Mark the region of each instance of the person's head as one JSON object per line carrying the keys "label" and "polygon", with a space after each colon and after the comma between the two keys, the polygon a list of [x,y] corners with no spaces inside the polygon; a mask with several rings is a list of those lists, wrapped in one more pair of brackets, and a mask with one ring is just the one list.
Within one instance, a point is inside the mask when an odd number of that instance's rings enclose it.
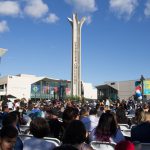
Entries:
{"label": "person's head", "polygon": [[64,111],[62,116],[63,122],[68,123],[72,121],[72,120],[76,120],[78,118],[79,112],[77,108],[69,107],[67,107]]}
{"label": "person's head", "polygon": [[123,107],[119,107],[116,112],[116,116],[118,124],[119,123],[127,123],[127,119],[126,115],[125,110]]}
{"label": "person's head", "polygon": [[58,118],[59,114],[58,110],[55,108],[51,108],[51,109],[46,111],[46,119],[49,119]]}
{"label": "person's head", "polygon": [[2,111],[8,113],[9,111],[9,109],[7,105],[3,106],[2,107]]}
{"label": "person's head", "polygon": [[12,126],[5,126],[7,127],[3,127],[0,131],[0,149],[3,150],[12,150],[16,142],[16,139],[18,135],[18,132],[16,128]]}
{"label": "person's head", "polygon": [[145,113],[143,109],[141,108],[137,109],[136,108],[135,115],[135,119],[137,123],[138,124],[142,122],[144,122],[145,118]]}
{"label": "person's head", "polygon": [[18,120],[18,116],[16,112],[11,112],[7,114],[4,118],[2,122],[2,125],[5,126],[14,125],[12,126],[16,127]]}
{"label": "person's head", "polygon": [[144,103],[143,106],[142,106],[144,111],[147,112],[149,108],[147,103]]}
{"label": "person's head", "polygon": [[119,142],[115,147],[115,150],[135,150],[134,145],[134,144],[129,141],[123,141]]}
{"label": "person's head", "polygon": [[30,131],[32,135],[33,133],[33,136],[37,138],[41,138],[46,137],[49,133],[49,126],[47,122],[44,118],[38,117],[34,119],[33,119],[30,124]]}
{"label": "person's head", "polygon": [[81,117],[84,116],[88,116],[89,114],[89,106],[85,106],[83,107],[82,107],[80,111],[80,115]]}
{"label": "person's head", "polygon": [[113,114],[109,112],[105,112],[107,113],[103,113],[100,118],[99,121],[98,126],[96,128],[95,135],[97,138],[98,139],[105,141],[109,141],[109,139],[111,136],[115,136],[117,131],[117,122]]}
{"label": "person's head", "polygon": [[96,115],[97,113],[97,109],[95,108],[91,108],[89,114],[90,115]]}
{"label": "person's head", "polygon": [[70,144],[72,145],[79,144],[83,143],[86,139],[86,130],[84,124],[79,120],[73,120],[69,125],[66,130],[64,134],[63,141],[62,139],[64,145],[65,144]]}

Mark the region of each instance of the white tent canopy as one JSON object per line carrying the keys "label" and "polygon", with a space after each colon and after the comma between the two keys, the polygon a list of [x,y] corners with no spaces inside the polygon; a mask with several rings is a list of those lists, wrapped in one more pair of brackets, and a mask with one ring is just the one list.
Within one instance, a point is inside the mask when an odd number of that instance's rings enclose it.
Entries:
{"label": "white tent canopy", "polygon": [[2,57],[7,51],[7,49],[0,48],[0,57]]}

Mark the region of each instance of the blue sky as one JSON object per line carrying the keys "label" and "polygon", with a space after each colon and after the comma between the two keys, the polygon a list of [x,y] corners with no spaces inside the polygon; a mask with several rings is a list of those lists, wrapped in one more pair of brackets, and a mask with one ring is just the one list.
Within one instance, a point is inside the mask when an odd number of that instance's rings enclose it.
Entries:
{"label": "blue sky", "polygon": [[2,76],[10,74],[14,75],[22,73],[27,74],[33,74],[39,76],[45,76],[62,79],[71,79],[71,45],[72,41],[71,37],[71,27],[66,17],[72,17],[72,12],[77,12],[80,20],[85,15],[87,19],[82,29],[82,80],[86,82],[90,82],[96,85],[101,84],[106,81],[117,81],[137,79],[143,74],[145,78],[150,76],[150,68],[149,70],[150,60],[150,0],[0,0],[0,47],[8,49],[7,53],[2,58],[0,66],[0,71]]}

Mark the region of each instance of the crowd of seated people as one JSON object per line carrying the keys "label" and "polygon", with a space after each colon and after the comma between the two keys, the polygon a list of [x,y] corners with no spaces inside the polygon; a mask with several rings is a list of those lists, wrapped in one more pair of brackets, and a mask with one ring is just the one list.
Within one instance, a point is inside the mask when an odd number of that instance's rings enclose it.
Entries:
{"label": "crowd of seated people", "polygon": [[[149,105],[144,103],[133,107],[125,101],[120,102],[116,100],[116,103],[108,102],[108,98],[106,101],[97,101],[97,104],[94,103],[92,106],[87,103],[74,102],[69,100],[63,103],[63,102],[57,100],[49,102],[45,101],[38,102],[30,101],[27,102],[16,100],[13,108],[9,108],[6,102],[3,104],[1,109],[0,118],[2,126],[0,133],[0,150],[29,150],[33,149],[38,150],[59,150],[64,149],[69,150],[73,149],[84,150],[92,150],[94,149],[90,143],[94,141],[106,143],[111,143],[115,144],[114,149],[118,150],[121,146],[121,150],[130,150],[131,148],[135,148],[135,150],[142,150],[141,143],[150,143],[150,116]],[[121,128],[120,124],[125,124],[129,126],[129,130],[132,136],[127,137],[124,135]],[[60,141],[60,146],[56,145],[51,141],[46,141],[44,137],[49,137],[57,139]],[[24,140],[20,137],[25,134],[30,136],[30,138]],[[21,129],[24,124],[29,128],[24,132]],[[128,119],[128,114],[132,112],[133,117]],[[10,140],[10,144],[6,143]]]}

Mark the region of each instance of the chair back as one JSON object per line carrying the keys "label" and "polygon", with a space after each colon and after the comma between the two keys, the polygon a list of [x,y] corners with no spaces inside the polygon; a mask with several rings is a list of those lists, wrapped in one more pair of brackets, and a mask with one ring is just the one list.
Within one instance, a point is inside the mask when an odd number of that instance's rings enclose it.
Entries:
{"label": "chair back", "polygon": [[56,138],[46,137],[43,138],[47,141],[55,144],[55,146],[60,146],[61,144],[60,140]]}
{"label": "chair back", "polygon": [[23,134],[27,134],[29,131],[29,126],[25,125],[20,125],[19,129],[20,127],[20,132]]}
{"label": "chair back", "polygon": [[142,150],[150,150],[150,143],[141,143],[142,147]]}
{"label": "chair back", "polygon": [[[48,142],[50,142],[54,144],[56,145],[54,146],[60,146],[61,144],[60,140],[56,138],[46,137],[44,137],[44,140]],[[24,144],[24,141],[29,139],[33,137],[33,135],[29,134],[31,135],[21,134],[19,136]]]}
{"label": "chair back", "polygon": [[119,125],[121,130],[128,130],[129,129],[129,125],[127,124],[117,124]]}
{"label": "chair back", "polygon": [[121,131],[123,135],[123,136],[127,137],[131,137],[131,129],[127,129],[129,130],[123,130]]}
{"label": "chair back", "polygon": [[105,142],[96,141],[92,141],[90,144],[93,149],[96,150],[114,150],[116,144],[115,143]]}
{"label": "chair back", "polygon": [[24,141],[29,139],[33,137],[33,135],[20,134],[19,136],[23,143],[24,143]]}

